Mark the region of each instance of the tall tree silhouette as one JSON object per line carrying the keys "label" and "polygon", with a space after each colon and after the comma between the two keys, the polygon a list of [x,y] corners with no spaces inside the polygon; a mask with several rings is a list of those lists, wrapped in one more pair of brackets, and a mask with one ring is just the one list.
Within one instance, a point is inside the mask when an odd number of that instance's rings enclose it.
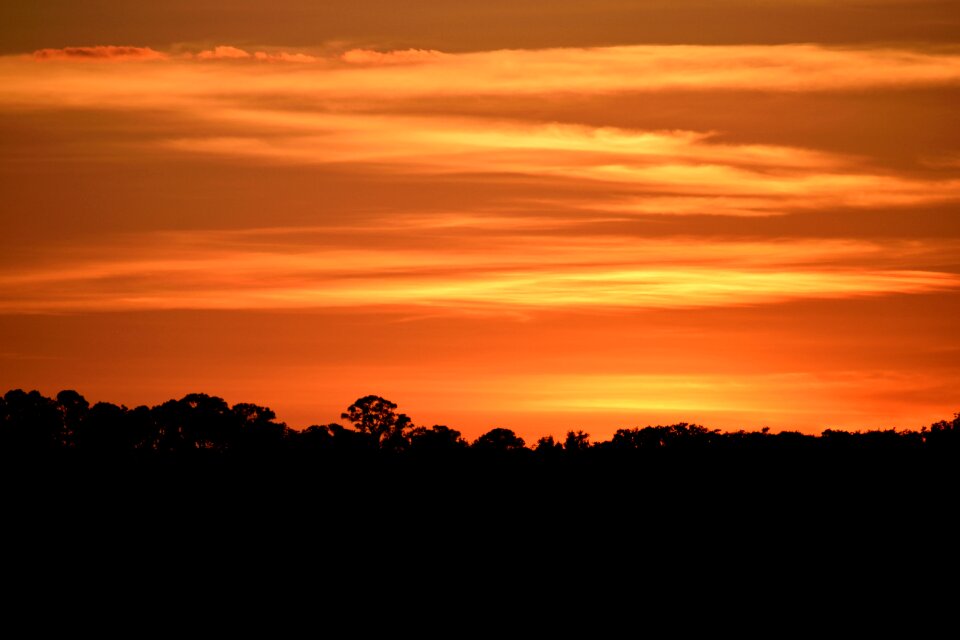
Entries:
{"label": "tall tree silhouette", "polygon": [[62,390],[57,394],[56,399],[61,411],[63,421],[65,441],[68,446],[76,446],[78,436],[83,430],[90,406],[88,401],[80,394],[73,390]]}
{"label": "tall tree silhouette", "polygon": [[379,448],[396,450],[404,448],[406,444],[406,431],[412,428],[412,420],[404,414],[396,414],[397,404],[376,395],[369,395],[360,398],[348,407],[347,411],[341,414],[341,418],[351,421],[358,431],[370,436]]}

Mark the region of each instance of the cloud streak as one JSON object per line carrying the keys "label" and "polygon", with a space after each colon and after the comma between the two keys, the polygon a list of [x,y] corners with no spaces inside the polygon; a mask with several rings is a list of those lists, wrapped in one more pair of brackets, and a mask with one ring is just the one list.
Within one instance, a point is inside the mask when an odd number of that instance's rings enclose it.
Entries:
{"label": "cloud streak", "polygon": [[146,47],[124,46],[89,46],[39,49],[33,53],[33,59],[41,61],[124,61],[147,60],[161,60],[169,58],[168,54]]}
{"label": "cloud streak", "polygon": [[343,61],[351,64],[376,66],[385,65],[409,64],[442,61],[448,54],[434,50],[412,49],[381,52],[367,49],[351,49],[340,55]]}
{"label": "cloud streak", "polygon": [[[341,54],[249,50],[222,45],[176,57],[130,46],[65,49],[40,56],[49,64],[29,66],[20,58],[0,59],[0,77],[10,89],[0,100],[0,109],[102,109],[148,114],[163,112],[177,126],[149,128],[125,143],[143,154],[179,154],[261,165],[348,166],[392,179],[440,181],[455,176],[484,176],[491,182],[548,180],[569,190],[553,199],[538,194],[495,212],[465,206],[444,214],[400,212],[374,233],[395,238],[395,246],[373,243],[361,251],[352,243],[374,229],[344,227],[311,237],[323,250],[287,239],[277,247],[258,250],[245,241],[223,252],[208,234],[192,249],[179,241],[128,259],[62,265],[49,274],[33,269],[1,279],[8,311],[151,308],[282,308],[383,305],[432,306],[446,309],[669,308],[764,304],[811,298],[836,298],[939,291],[956,287],[956,276],[948,270],[885,262],[872,247],[867,261],[849,263],[850,245],[830,244],[826,251],[803,241],[760,242],[615,239],[588,234],[600,223],[663,216],[765,217],[816,211],[931,206],[960,201],[960,178],[945,170],[926,175],[893,172],[873,165],[868,158],[804,147],[729,139],[723,132],[691,128],[654,130],[506,117],[499,112],[467,117],[429,106],[445,96],[523,96],[543,92],[556,98],[689,90],[839,91],[960,83],[960,55],[889,49],[834,49],[810,45],[754,46],[642,46],[446,54],[431,50],[378,51],[353,49]],[[60,65],[73,59],[155,59],[158,65]],[[425,248],[411,231],[442,236],[446,246]],[[487,242],[480,251],[465,240],[468,229],[484,231]],[[422,100],[422,112],[409,113],[410,99]],[[661,259],[675,250],[696,259]],[[583,233],[578,243],[566,237],[578,225]],[[87,296],[65,290],[70,282]]]}
{"label": "cloud streak", "polygon": [[848,157],[793,147],[715,142],[711,133],[687,131],[639,131],[554,124],[525,126],[482,119],[287,114],[228,110],[213,115],[220,123],[231,121],[270,129],[262,135],[211,138],[195,137],[166,141],[167,146],[184,151],[289,164],[390,163],[392,172],[437,175],[461,173],[517,174],[615,186],[619,194],[580,203],[582,209],[641,215],[704,215],[759,216],[825,208],[904,207],[960,200],[960,179],[920,179],[872,172]]}
{"label": "cloud streak", "polygon": [[[599,237],[565,240],[544,236],[522,242],[507,235],[492,241],[469,243],[452,233],[442,249],[403,248],[416,229],[397,230],[387,245],[347,249],[322,231],[289,229],[279,233],[192,234],[189,238],[175,235],[115,254],[108,263],[85,258],[53,268],[0,277],[0,309],[7,312],[148,310],[153,309],[286,309],[394,306],[433,308],[455,314],[468,309],[504,314],[527,310],[730,307],[816,298],[838,298],[942,291],[960,287],[957,274],[864,263],[880,254],[897,256],[897,247],[845,242],[823,243],[726,243],[694,241],[628,241]],[[332,246],[319,250],[310,235],[323,239]],[[908,246],[899,252],[915,261]],[[351,232],[357,245],[364,233]]]}
{"label": "cloud streak", "polygon": [[[15,58],[0,59],[0,77],[6,88],[0,108],[65,108],[166,111],[192,124],[159,140],[160,147],[187,153],[280,164],[368,164],[397,175],[505,174],[550,178],[592,189],[609,186],[608,193],[568,204],[583,210],[627,216],[677,215],[766,216],[822,209],[913,207],[952,202],[960,198],[960,179],[952,175],[897,175],[857,157],[794,146],[726,140],[722,131],[690,129],[648,130],[558,122],[521,122],[490,113],[470,118],[438,111],[409,114],[410,100],[419,100],[423,107],[445,96],[528,96],[533,93],[569,97],[687,90],[844,91],[929,85],[960,86],[960,55],[889,49],[834,49],[811,45],[745,46],[643,46],[447,54],[426,50],[378,51],[353,49],[339,55],[276,51],[253,51],[222,45],[183,57],[171,57],[148,48],[124,47],[68,48],[35,55],[49,61],[40,70]],[[56,62],[82,59],[123,61],[166,58],[150,68],[124,64],[61,68]],[[249,104],[253,99],[274,105],[269,109]],[[157,145],[157,136],[151,134],[148,145]]]}
{"label": "cloud streak", "polygon": [[[538,50],[507,50],[456,54],[419,50],[388,51],[352,50],[335,56],[308,51],[249,51],[226,44],[183,57],[175,57],[146,48],[105,46],[39,50],[33,57],[53,62],[81,59],[168,59],[169,66],[157,79],[181,76],[185,94],[214,96],[226,91],[263,94],[284,91],[306,97],[332,99],[427,97],[477,95],[602,94],[631,92],[739,90],[801,92],[806,91],[838,91],[960,84],[960,53],[880,48],[832,48],[815,45],[726,46],[660,45]],[[125,94],[113,82],[90,82],[88,98],[108,102]],[[194,85],[199,76],[207,76],[200,62],[218,61],[245,62],[219,71],[216,82]],[[255,63],[266,60],[300,62],[264,75]],[[43,82],[42,76],[29,83],[24,77],[19,84],[27,90]],[[16,66],[17,56],[7,56],[4,67]]]}

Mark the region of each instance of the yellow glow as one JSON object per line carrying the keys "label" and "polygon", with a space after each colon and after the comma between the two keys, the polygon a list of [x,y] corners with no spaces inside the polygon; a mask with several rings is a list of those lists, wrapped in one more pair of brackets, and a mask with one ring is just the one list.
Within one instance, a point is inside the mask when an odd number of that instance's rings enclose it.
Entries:
{"label": "yellow glow", "polygon": [[[83,260],[50,269],[0,276],[1,308],[6,311],[156,309],[185,308],[219,309],[364,307],[374,305],[432,306],[450,310],[480,307],[508,312],[520,308],[680,308],[772,303],[805,298],[828,298],[936,291],[960,287],[960,277],[949,273],[857,265],[857,260],[881,254],[890,261],[898,247],[845,242],[733,243],[687,241],[628,241],[601,237],[570,240],[542,237],[534,244],[510,238],[474,244],[454,241],[446,248],[427,251],[394,248],[312,251],[303,249],[299,243],[312,232],[288,229],[288,245],[275,233],[270,244],[258,245],[255,232],[175,236],[131,250],[106,262]],[[417,227],[400,227],[393,234],[401,247]],[[909,256],[910,246],[899,248]]]}

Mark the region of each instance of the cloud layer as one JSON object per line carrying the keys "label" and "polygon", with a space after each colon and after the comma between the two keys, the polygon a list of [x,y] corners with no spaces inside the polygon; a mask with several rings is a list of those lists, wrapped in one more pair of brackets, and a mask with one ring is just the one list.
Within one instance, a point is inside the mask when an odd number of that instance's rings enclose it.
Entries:
{"label": "cloud layer", "polygon": [[[713,418],[728,427],[743,416],[775,415],[780,427],[825,412],[851,421],[869,415],[942,417],[944,390],[958,381],[955,321],[960,295],[960,136],[954,120],[960,93],[960,53],[948,46],[645,45],[458,51],[342,45],[313,48],[255,47],[228,42],[162,49],[120,46],[73,47],[0,57],[0,188],[5,195],[0,242],[0,360],[49,382],[62,372],[119,386],[141,374],[174,394],[200,389],[266,389],[300,404],[311,421],[318,385],[349,402],[370,383],[426,421],[430,406],[480,430],[463,407],[497,407],[516,419],[553,412],[584,420],[648,414],[650,420]],[[114,378],[81,365],[109,361]],[[191,389],[174,389],[187,371]]]}
{"label": "cloud layer", "polygon": [[[643,46],[447,54],[428,50],[318,52],[250,50],[224,45],[176,56],[138,47],[88,47],[37,51],[40,66],[16,57],[0,60],[0,76],[8,90],[0,100],[5,111],[68,109],[143,114],[123,143],[126,154],[173,154],[264,166],[346,167],[390,180],[422,180],[438,184],[458,176],[480,176],[488,184],[542,183],[563,189],[528,188],[494,206],[475,206],[463,199],[446,212],[393,211],[386,233],[376,220],[366,219],[351,230],[351,240],[368,234],[381,240],[362,252],[347,246],[343,235],[320,256],[289,243],[289,234],[266,252],[220,254],[215,246],[201,245],[197,257],[179,258],[180,248],[162,243],[151,259],[87,267],[63,264],[63,277],[91,295],[60,295],[57,279],[27,272],[6,279],[5,310],[155,308],[276,308],[381,304],[456,307],[685,307],[771,303],[807,297],[841,297],[945,290],[957,285],[947,264],[936,270],[917,262],[843,264],[844,252],[817,251],[803,240],[738,242],[697,239],[694,225],[686,238],[643,239],[634,232],[613,241],[603,231],[666,216],[738,218],[802,215],[809,212],[900,211],[906,216],[917,207],[954,206],[960,197],[960,178],[949,163],[896,172],[862,154],[731,138],[728,132],[699,128],[651,129],[545,120],[530,113],[511,118],[503,100],[523,101],[536,92],[559,104],[588,99],[613,100],[647,92],[760,91],[781,94],[904,90],[909,87],[960,85],[960,55],[889,49],[835,49],[811,45],[755,46]],[[416,242],[409,229],[443,230],[440,248],[395,249]],[[655,258],[665,247],[696,256],[721,254],[706,266],[697,260],[662,263]],[[460,115],[450,99],[477,102],[499,95],[493,109]],[[481,254],[464,243],[470,229],[491,230]],[[800,246],[814,258],[800,265],[782,258]],[[123,64],[74,66],[73,60],[112,60]],[[16,283],[33,281],[41,292],[31,298]],[[257,265],[261,278],[246,275],[246,265]],[[394,235],[394,246],[383,246],[383,234]],[[336,211],[317,212],[322,219],[335,219]],[[588,119],[604,116],[598,106]]]}

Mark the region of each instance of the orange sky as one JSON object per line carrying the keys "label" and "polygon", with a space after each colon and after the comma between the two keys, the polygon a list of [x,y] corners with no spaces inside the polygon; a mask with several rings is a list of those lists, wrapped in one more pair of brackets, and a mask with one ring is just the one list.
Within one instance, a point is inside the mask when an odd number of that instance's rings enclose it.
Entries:
{"label": "orange sky", "polygon": [[412,2],[401,14],[388,2],[168,2],[161,9],[120,0],[0,8],[0,217],[0,388],[77,389],[91,400],[154,404],[195,390],[270,406],[293,427],[330,422],[358,396],[374,393],[394,401],[420,425],[448,424],[472,438],[493,427],[510,427],[529,440],[581,428],[604,440],[617,428],[685,420],[725,429],[915,428],[960,410],[960,126],[960,19],[947,2],[880,0],[492,2],[476,7],[444,0]]}

